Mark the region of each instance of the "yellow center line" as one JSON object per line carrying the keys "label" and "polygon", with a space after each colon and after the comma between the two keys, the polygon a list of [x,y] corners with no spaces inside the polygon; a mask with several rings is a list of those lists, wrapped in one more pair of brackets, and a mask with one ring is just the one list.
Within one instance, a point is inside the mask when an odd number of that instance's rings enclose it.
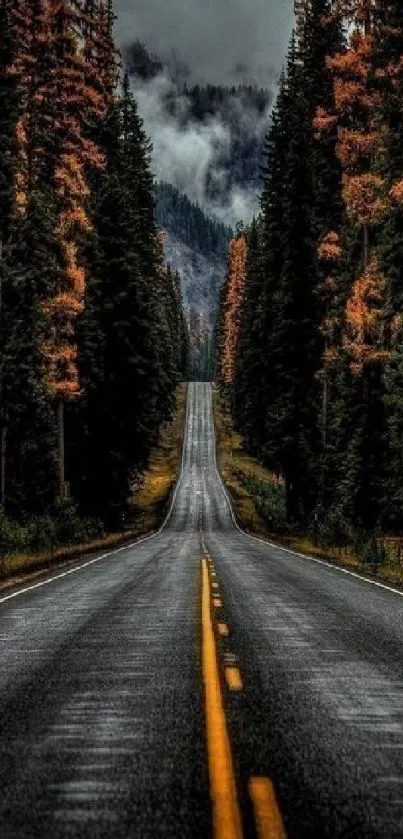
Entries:
{"label": "yellow center line", "polygon": [[277,802],[273,785],[269,778],[263,777],[252,777],[249,782],[249,792],[253,805],[258,839],[286,839],[286,835],[280,811]]}
{"label": "yellow center line", "polygon": [[243,690],[243,683],[240,671],[238,667],[234,666],[227,666],[225,669],[225,675],[228,687],[232,691],[239,691]]}
{"label": "yellow center line", "polygon": [[211,598],[207,562],[202,559],[202,651],[206,709],[207,740],[210,780],[210,786],[213,809],[213,831],[214,839],[242,839],[243,834],[230,746],[226,720],[222,699],[215,641],[211,615]]}

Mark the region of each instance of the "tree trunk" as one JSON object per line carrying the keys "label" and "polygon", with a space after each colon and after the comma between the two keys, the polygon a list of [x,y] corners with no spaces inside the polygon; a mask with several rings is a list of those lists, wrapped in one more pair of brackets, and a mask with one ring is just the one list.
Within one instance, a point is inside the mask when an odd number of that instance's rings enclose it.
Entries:
{"label": "tree trunk", "polygon": [[[5,424],[2,428],[0,438],[0,502],[3,508],[5,504],[6,488],[6,449],[7,427]],[[2,298],[3,284],[3,240],[0,233],[0,335],[1,333]],[[0,401],[2,398],[3,361],[3,348],[0,346]]]}
{"label": "tree trunk", "polygon": [[327,425],[328,403],[328,379],[326,367],[325,366],[323,370],[322,385],[322,449],[323,453],[325,453],[327,442]]}
{"label": "tree trunk", "polygon": [[369,261],[369,229],[368,225],[364,225],[363,232],[363,240],[364,238],[363,245],[364,267],[364,269],[367,268]]}
{"label": "tree trunk", "polygon": [[5,504],[6,494],[6,454],[7,432],[7,427],[3,427],[1,433],[1,440],[0,444],[1,450],[0,460],[1,464],[0,469],[0,501],[3,508]]}
{"label": "tree trunk", "polygon": [[299,506],[299,502],[298,491],[296,483],[292,478],[286,478],[285,484],[286,494],[286,515],[288,523],[294,523],[298,520]]}
{"label": "tree trunk", "polygon": [[60,498],[65,498],[65,447],[64,424],[64,402],[62,398],[58,401],[58,469],[59,491]]}
{"label": "tree trunk", "polygon": [[3,240],[0,232],[0,321],[1,323],[2,301],[2,291],[3,271]]}

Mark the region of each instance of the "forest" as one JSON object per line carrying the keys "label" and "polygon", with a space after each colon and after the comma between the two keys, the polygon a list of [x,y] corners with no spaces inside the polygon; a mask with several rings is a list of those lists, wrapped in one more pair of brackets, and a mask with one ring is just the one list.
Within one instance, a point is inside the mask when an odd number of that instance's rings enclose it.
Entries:
{"label": "forest", "polygon": [[260,212],[248,229],[239,228],[229,248],[227,277],[221,296],[216,374],[248,451],[273,472],[284,491],[274,496],[270,516],[275,532],[311,531],[326,544],[342,544],[370,534],[402,533],[403,525],[403,8],[400,0],[297,0],[297,18],[266,140]]}
{"label": "forest", "polygon": [[126,75],[123,79],[113,37],[114,17],[111,0],[0,0],[0,339],[0,549],[6,549],[17,524],[23,526],[31,549],[52,530],[54,539],[89,537],[95,530],[119,526],[126,509],[130,490],[138,482],[162,424],[172,416],[176,387],[186,371],[187,334],[178,275],[164,264],[162,234],[155,224],[151,149]]}
{"label": "forest", "polygon": [[208,255],[221,261],[225,261],[228,243],[232,235],[232,229],[228,227],[215,218],[205,214],[200,206],[191,202],[187,196],[170,184],[160,181],[156,186],[156,221],[159,227],[170,232],[187,246],[200,253]]}

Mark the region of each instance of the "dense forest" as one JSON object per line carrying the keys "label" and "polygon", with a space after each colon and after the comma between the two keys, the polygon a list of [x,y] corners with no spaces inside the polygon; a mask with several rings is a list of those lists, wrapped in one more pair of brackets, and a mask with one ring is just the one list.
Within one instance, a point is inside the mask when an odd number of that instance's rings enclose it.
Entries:
{"label": "dense forest", "polygon": [[225,262],[228,244],[232,236],[232,229],[223,224],[218,220],[205,214],[201,207],[189,200],[187,196],[168,183],[160,182],[156,186],[156,221],[159,227],[170,232],[187,246],[200,253],[215,257],[221,262]]}
{"label": "dense forest", "polygon": [[86,527],[90,531],[95,518],[114,528],[125,511],[130,491],[143,470],[162,423],[170,418],[174,404],[174,392],[186,366],[187,335],[178,276],[164,265],[161,236],[154,220],[154,185],[150,167],[151,150],[127,78],[118,83],[118,60],[112,36],[114,17],[110,0],[0,0],[0,365],[1,542],[7,529],[5,516],[26,524],[35,516],[37,536],[57,517],[70,522],[77,514],[88,517]]}
{"label": "dense forest", "polygon": [[355,533],[398,532],[403,529],[403,9],[400,0],[335,0],[298,0],[297,21],[266,140],[260,214],[246,231],[239,229],[230,247],[228,276],[222,292],[218,342],[217,376],[230,401],[234,419],[248,450],[277,475],[284,485],[284,509],[272,511],[275,529],[314,528],[324,541],[339,542],[355,538]]}
{"label": "dense forest", "polygon": [[164,250],[167,260],[180,271],[183,300],[189,327],[189,363],[188,374],[190,380],[210,380],[214,375],[212,327],[217,315],[220,291],[225,273],[227,248],[233,234],[233,230],[207,214],[172,185],[160,182],[156,186],[156,220],[158,225],[164,232]]}

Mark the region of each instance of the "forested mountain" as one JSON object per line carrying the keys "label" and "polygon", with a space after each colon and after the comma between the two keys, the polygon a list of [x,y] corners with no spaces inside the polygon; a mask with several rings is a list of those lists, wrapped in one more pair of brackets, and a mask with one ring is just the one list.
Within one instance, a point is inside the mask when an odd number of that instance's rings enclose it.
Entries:
{"label": "forested mountain", "polygon": [[161,239],[154,220],[154,186],[150,166],[150,147],[126,76],[122,88],[117,86],[117,57],[112,37],[113,15],[109,1],[65,2],[56,7],[48,0],[23,0],[19,5],[0,0],[0,344],[1,505],[7,513],[25,522],[32,514],[56,513],[71,491],[80,512],[103,518],[108,525],[116,525],[127,504],[130,487],[143,470],[162,423],[171,416],[176,385],[184,372],[187,337],[178,276],[164,265]]}
{"label": "forested mountain", "polygon": [[182,194],[171,184],[161,182],[156,185],[156,222],[158,226],[172,234],[176,238],[181,240],[183,244],[201,254],[216,258],[221,262],[225,261],[229,242],[232,235],[232,230],[214,218],[207,216],[199,206],[192,203],[186,195]]}
{"label": "forested mountain", "polygon": [[[135,90],[141,87],[145,102],[157,102],[158,115],[153,126],[157,144],[159,135],[171,137],[170,143],[188,137],[188,144],[184,143],[185,154],[189,154],[193,143],[201,142],[201,158],[192,160],[189,176],[186,161],[182,170],[178,161],[173,168],[169,166],[171,151],[163,147],[162,152],[167,158],[167,179],[171,177],[171,183],[159,183],[157,189],[157,222],[166,232],[164,248],[167,258],[181,274],[186,308],[199,318],[200,329],[206,330],[206,341],[209,345],[216,314],[219,292],[225,274],[227,249],[230,236],[230,229],[214,217],[217,212],[222,219],[236,220],[253,206],[259,189],[261,167],[263,163],[263,142],[271,96],[270,92],[251,85],[227,86],[190,84],[188,70],[171,53],[163,58],[151,54],[143,43],[137,41],[125,51],[125,63]],[[191,201],[184,191],[188,187],[194,195],[196,181],[201,206]],[[209,352],[203,347],[200,358],[207,357]]]}
{"label": "forested mountain", "polygon": [[261,213],[246,233],[239,231],[232,245],[227,281],[223,290],[219,334],[218,378],[230,396],[234,417],[249,450],[285,481],[287,527],[300,524],[318,529],[332,544],[355,539],[355,533],[403,529],[402,461],[403,443],[402,405],[403,311],[403,10],[400,2],[374,3],[359,0],[355,3],[299,0],[297,22],[266,141]]}
{"label": "forested mountain", "polygon": [[191,202],[173,186],[160,182],[156,187],[156,222],[163,232],[164,250],[167,261],[180,273],[185,307],[187,311],[193,310],[200,315],[207,328],[211,330],[215,320],[220,289],[225,273],[227,249],[232,235],[231,229],[205,214],[200,207]]}

